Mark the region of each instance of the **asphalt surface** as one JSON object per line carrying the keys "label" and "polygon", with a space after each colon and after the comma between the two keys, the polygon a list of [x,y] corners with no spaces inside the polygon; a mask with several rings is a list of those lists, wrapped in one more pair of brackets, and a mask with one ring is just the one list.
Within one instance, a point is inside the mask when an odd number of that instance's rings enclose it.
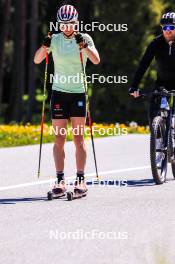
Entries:
{"label": "asphalt surface", "polygon": [[[87,197],[69,202],[64,199],[47,201],[46,195],[50,188],[49,180],[54,179],[55,175],[52,153],[52,144],[44,144],[41,171],[41,178],[37,179],[38,146],[34,146],[0,149],[0,213],[1,217],[0,226],[0,263],[35,264],[57,263],[66,264],[70,263],[81,264],[85,263],[90,264],[140,264],[175,263],[175,252],[174,248],[175,240],[175,182],[169,167],[168,174],[168,179],[165,184],[157,186],[153,182],[149,165],[149,136],[139,135],[130,135],[126,136],[97,139],[95,141],[97,156],[98,168],[100,172],[101,180],[117,180],[118,185],[112,186],[89,186]],[[75,172],[74,145],[69,141],[66,145],[66,177],[73,179]],[[94,177],[95,172],[91,145],[89,140],[88,143],[87,175],[89,180]],[[73,186],[67,186],[70,191]]]}

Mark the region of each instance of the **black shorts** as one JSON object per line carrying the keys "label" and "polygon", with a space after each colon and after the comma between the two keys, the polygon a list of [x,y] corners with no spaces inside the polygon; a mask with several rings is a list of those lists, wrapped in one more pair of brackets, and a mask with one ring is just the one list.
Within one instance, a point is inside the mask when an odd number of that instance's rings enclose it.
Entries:
{"label": "black shorts", "polygon": [[86,97],[85,93],[69,93],[61,92],[53,90],[52,92],[51,99],[51,115],[52,119],[68,119],[71,117],[86,117]]}

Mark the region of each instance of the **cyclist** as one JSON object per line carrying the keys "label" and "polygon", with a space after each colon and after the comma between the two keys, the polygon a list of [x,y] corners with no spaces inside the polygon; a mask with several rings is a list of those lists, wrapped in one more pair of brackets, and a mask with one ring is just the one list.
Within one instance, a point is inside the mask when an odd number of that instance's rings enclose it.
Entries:
{"label": "cyclist", "polygon": [[[55,75],[54,81],[52,87],[51,105],[52,123],[54,130],[58,132],[55,136],[55,143],[53,149],[53,154],[55,163],[58,187],[65,193],[64,174],[64,163],[65,155],[64,148],[66,137],[65,133],[63,133],[63,129],[66,130],[69,118],[71,120],[72,128],[77,130],[74,134],[74,140],[76,151],[77,183],[78,181],[76,188],[82,190],[86,190],[86,186],[84,180],[84,174],[86,159],[86,147],[84,141],[84,136],[82,132],[84,129],[86,117],[86,103],[85,88],[81,77],[82,75],[79,52],[79,47],[82,49],[84,65],[86,64],[87,58],[94,64],[98,64],[100,60],[98,52],[91,37],[87,34],[79,33],[75,30],[78,23],[78,13],[74,6],[69,5],[65,5],[60,7],[57,13],[57,20],[60,24],[61,33],[53,34],[52,38],[48,35],[44,40],[43,44],[37,51],[34,58],[35,63],[41,63],[45,58],[47,50],[52,53],[54,63]],[[75,79],[76,76],[80,77]]]}
{"label": "cyclist", "polygon": [[[161,28],[162,26],[163,33],[155,38],[151,42],[148,46],[141,60],[138,68],[136,72],[132,84],[130,89],[129,87],[129,93],[136,98],[139,97],[139,91],[138,87],[141,80],[146,71],[150,65],[153,59],[155,59],[157,66],[157,78],[155,84],[155,90],[159,90],[161,86],[167,90],[171,90],[175,85],[175,12],[168,12],[163,15],[160,22]],[[152,96],[150,103],[149,112],[149,120],[151,125],[153,119],[157,114],[160,104],[160,98],[156,96]],[[160,158],[158,154],[158,159]]]}

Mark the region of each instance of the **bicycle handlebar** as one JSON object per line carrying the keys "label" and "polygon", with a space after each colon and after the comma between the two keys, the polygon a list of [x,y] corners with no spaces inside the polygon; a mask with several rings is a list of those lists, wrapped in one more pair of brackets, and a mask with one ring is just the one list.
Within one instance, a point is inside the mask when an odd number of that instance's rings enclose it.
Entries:
{"label": "bicycle handlebar", "polygon": [[167,96],[175,96],[175,90],[166,91],[168,90],[165,89],[163,89],[159,91],[158,90],[152,91],[154,92],[142,93],[140,91],[139,95],[140,93],[140,96],[144,97],[148,97],[152,95],[156,95]]}

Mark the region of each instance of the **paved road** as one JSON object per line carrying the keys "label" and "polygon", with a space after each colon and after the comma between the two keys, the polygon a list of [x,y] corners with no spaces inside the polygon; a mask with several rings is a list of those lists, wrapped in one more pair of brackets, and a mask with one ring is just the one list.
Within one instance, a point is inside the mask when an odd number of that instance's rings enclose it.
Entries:
{"label": "paved road", "polygon": [[[46,200],[46,194],[50,187],[49,180],[54,178],[54,169],[52,157],[52,144],[44,144],[43,151],[41,178],[39,182],[36,175],[38,155],[38,146],[23,147],[4,149],[0,149],[0,213],[1,217],[0,226],[0,263],[13,264],[40,264],[57,263],[66,264],[70,263],[81,264],[140,264],[175,263],[175,252],[174,248],[175,240],[175,184],[170,169],[168,173],[168,182],[158,187],[153,183],[149,166],[149,137],[141,135],[128,135],[128,136],[97,139],[95,142],[99,169],[102,179],[116,179],[120,182],[127,181],[127,186],[89,186],[88,197],[70,202],[64,200],[55,200],[51,202]],[[75,175],[74,152],[74,147],[72,143],[66,143],[66,176],[71,178]],[[87,142],[89,155],[87,163],[87,173],[93,177],[94,169],[92,151],[90,142]],[[161,262],[162,257],[167,262]]]}

